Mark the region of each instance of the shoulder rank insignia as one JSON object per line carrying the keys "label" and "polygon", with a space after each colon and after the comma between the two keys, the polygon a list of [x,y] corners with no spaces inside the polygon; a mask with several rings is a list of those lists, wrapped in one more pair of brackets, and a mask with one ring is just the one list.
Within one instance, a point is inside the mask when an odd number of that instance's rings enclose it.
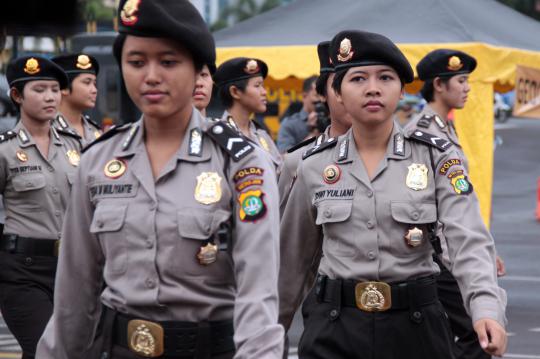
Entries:
{"label": "shoulder rank insignia", "polygon": [[201,129],[197,128],[193,128],[190,132],[189,145],[189,149],[188,151],[189,155],[194,156],[201,157],[202,153],[202,133]]}
{"label": "shoulder rank insignia", "polygon": [[254,150],[254,146],[227,125],[221,122],[217,122],[210,126],[207,133],[220,147],[232,157],[234,161],[238,161],[246,156]]}
{"label": "shoulder rank insignia", "polygon": [[451,145],[449,141],[428,133],[421,131],[417,130],[411,134],[410,138],[420,142],[422,142],[437,148],[442,151],[446,151]]}
{"label": "shoulder rank insignia", "polygon": [[17,136],[17,134],[13,131],[6,131],[8,132],[1,133],[0,136],[0,143],[8,140]]}
{"label": "shoulder rank insignia", "polygon": [[427,128],[429,128],[430,125],[433,117],[428,115],[424,115],[418,120],[417,125],[418,127]]}
{"label": "shoulder rank insignia", "polygon": [[101,135],[101,136],[84,147],[81,152],[82,153],[86,152],[87,150],[97,143],[99,143],[111,138],[117,134],[125,131],[129,129],[133,126],[134,126],[134,123],[129,123],[119,126],[113,126],[107,131]]}
{"label": "shoulder rank insignia", "polygon": [[394,154],[397,155],[401,156],[405,156],[405,144],[404,137],[402,133],[396,133],[398,134],[394,135]]}
{"label": "shoulder rank insignia", "polygon": [[330,138],[326,140],[326,141],[319,145],[314,146],[310,149],[306,151],[302,157],[303,160],[316,153],[320,152],[326,148],[330,148],[336,145],[338,141],[334,138]]}
{"label": "shoulder rank insignia", "polygon": [[287,153],[291,153],[295,151],[300,148],[304,147],[315,141],[318,137],[314,136],[313,136],[293,146],[287,150]]}
{"label": "shoulder rank insignia", "polygon": [[21,128],[18,133],[20,140],[23,144],[30,142],[30,140],[25,130]]}
{"label": "shoulder rank insignia", "polygon": [[57,118],[57,120],[60,125],[62,129],[65,129],[69,127],[67,123],[63,117],[64,116],[58,115]]}
{"label": "shoulder rank insignia", "polygon": [[339,149],[338,157],[338,161],[343,161],[347,159],[348,157],[349,142],[348,137],[341,142]]}

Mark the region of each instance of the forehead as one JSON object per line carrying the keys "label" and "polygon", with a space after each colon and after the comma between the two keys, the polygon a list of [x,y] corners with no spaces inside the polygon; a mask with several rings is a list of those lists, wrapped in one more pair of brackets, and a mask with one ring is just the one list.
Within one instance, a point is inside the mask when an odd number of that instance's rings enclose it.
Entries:
{"label": "forehead", "polygon": [[180,43],[170,39],[162,38],[141,37],[129,35],[126,38],[122,51],[125,55],[135,54],[148,55],[165,54],[190,55],[186,48]]}
{"label": "forehead", "polygon": [[257,76],[249,78],[248,83],[248,84],[252,84],[259,83],[263,82],[264,80],[262,76]]}
{"label": "forehead", "polygon": [[77,79],[84,80],[89,79],[94,80],[96,79],[96,75],[95,74],[87,73],[82,73],[78,75],[74,78]]}
{"label": "forehead", "polygon": [[391,66],[382,64],[383,65],[375,65],[361,66],[353,67],[349,69],[347,74],[361,73],[372,74],[381,73],[379,72],[389,71],[394,73],[397,74],[397,72]]}
{"label": "forehead", "polygon": [[46,87],[52,87],[59,86],[59,82],[56,80],[35,80],[33,81],[29,81],[27,82],[25,87],[39,87],[37,86]]}

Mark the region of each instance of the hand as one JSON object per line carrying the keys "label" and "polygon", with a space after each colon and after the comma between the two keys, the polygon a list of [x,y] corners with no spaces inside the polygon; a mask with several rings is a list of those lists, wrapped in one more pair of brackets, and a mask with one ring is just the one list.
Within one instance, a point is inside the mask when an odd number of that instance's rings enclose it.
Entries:
{"label": "hand", "polygon": [[506,352],[507,342],[507,334],[504,328],[496,321],[492,319],[484,318],[477,320],[474,324],[474,329],[477,334],[482,349],[488,354],[500,357]]}
{"label": "hand", "polygon": [[496,259],[497,276],[500,277],[506,275],[506,270],[505,265],[503,259],[499,256],[497,256]]}

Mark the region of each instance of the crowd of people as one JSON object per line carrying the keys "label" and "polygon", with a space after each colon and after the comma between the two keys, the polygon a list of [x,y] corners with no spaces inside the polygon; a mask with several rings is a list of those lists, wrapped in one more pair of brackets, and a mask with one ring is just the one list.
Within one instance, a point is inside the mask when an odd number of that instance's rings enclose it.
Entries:
{"label": "crowd of people", "polygon": [[[468,174],[468,162],[448,114],[465,106],[469,88],[468,77],[476,68],[476,59],[460,51],[442,48],[427,54],[417,66],[417,74],[424,83],[421,93],[428,105],[403,128],[395,118],[395,111],[415,73],[407,59],[395,44],[383,35],[357,30],[344,30],[317,45],[320,73],[304,81],[302,111],[282,120],[277,142],[252,119],[267,110],[265,79],[270,71],[265,61],[248,56],[229,59],[216,68],[215,42],[203,19],[189,1],[121,0],[118,9],[119,32],[113,47],[128,95],[143,115],[138,121],[115,126],[104,133],[84,112],[96,105],[98,61],[83,53],[61,55],[50,60],[33,55],[12,60],[7,68],[10,96],[20,113],[16,127],[0,135],[0,189],[6,212],[0,243],[0,308],[8,327],[23,349],[23,359],[122,358],[287,358],[287,333],[300,305],[305,328],[298,348],[298,358],[486,358],[503,355],[506,349],[506,293],[497,284],[497,275],[504,275],[504,263],[497,256],[493,240],[480,215],[478,200]],[[215,91],[225,109],[221,118],[208,118],[205,112]],[[320,108],[328,117],[321,122]]]}

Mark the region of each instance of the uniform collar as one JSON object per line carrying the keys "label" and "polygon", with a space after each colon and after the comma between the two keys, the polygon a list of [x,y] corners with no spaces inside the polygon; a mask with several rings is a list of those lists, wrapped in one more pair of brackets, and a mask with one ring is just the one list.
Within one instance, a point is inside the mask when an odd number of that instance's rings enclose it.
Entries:
{"label": "uniform collar", "polygon": [[[20,147],[24,148],[32,146],[35,146],[35,142],[33,138],[30,133],[23,124],[20,119],[17,124],[13,130],[17,134],[17,138]],[[54,145],[61,146],[62,142],[59,135],[52,125],[50,127],[50,139]]]}

